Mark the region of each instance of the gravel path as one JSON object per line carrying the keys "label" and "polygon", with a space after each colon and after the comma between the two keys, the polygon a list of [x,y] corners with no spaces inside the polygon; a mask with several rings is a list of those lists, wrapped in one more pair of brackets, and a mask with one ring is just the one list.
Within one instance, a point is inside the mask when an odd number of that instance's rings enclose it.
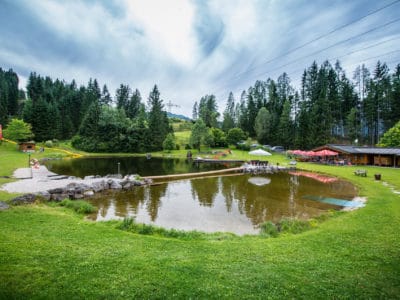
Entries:
{"label": "gravel path", "polygon": [[21,180],[5,184],[0,187],[0,190],[6,191],[10,193],[32,193],[43,192],[55,188],[61,188],[66,186],[70,183],[83,183],[89,185],[94,182],[99,182],[105,179],[103,178],[87,179],[71,178],[65,178],[65,176],[61,176],[49,171],[45,166],[41,166],[37,169],[33,168],[21,168],[14,171],[13,177]]}

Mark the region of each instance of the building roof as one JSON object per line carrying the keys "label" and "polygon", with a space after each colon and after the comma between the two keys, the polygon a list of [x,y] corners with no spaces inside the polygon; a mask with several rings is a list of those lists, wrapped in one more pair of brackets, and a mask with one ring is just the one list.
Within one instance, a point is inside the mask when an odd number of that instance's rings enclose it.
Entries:
{"label": "building roof", "polygon": [[400,148],[396,148],[370,147],[366,147],[350,145],[344,145],[328,144],[324,146],[316,149],[328,148],[335,151],[348,154],[364,154],[385,155],[395,155],[400,156]]}

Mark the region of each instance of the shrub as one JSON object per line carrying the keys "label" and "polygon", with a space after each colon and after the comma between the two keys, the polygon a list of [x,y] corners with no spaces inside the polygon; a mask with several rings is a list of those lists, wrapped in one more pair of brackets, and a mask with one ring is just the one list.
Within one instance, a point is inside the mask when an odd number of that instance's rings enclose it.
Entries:
{"label": "shrub", "polygon": [[195,230],[191,231],[186,231],[174,229],[167,229],[150,224],[136,223],[134,218],[130,217],[126,217],[116,228],[138,234],[147,235],[156,235],[165,237],[170,238],[175,238],[185,240],[207,240],[223,240],[235,238],[235,234],[225,233],[217,233],[209,234],[201,232]]}
{"label": "shrub", "polygon": [[76,212],[82,214],[88,214],[97,211],[97,208],[85,201],[81,200],[73,200],[65,199],[61,201],[59,205],[62,206],[72,209]]}
{"label": "shrub", "polygon": [[53,142],[50,140],[49,140],[45,142],[45,146],[49,148],[52,148],[53,146]]}
{"label": "shrub", "polygon": [[277,237],[278,235],[278,229],[275,224],[270,221],[269,221],[262,223],[260,226],[260,235],[266,237]]}
{"label": "shrub", "polygon": [[305,220],[301,220],[293,218],[284,218],[279,222],[278,226],[280,232],[284,232],[296,234],[299,233],[309,230],[311,227],[309,221]]}

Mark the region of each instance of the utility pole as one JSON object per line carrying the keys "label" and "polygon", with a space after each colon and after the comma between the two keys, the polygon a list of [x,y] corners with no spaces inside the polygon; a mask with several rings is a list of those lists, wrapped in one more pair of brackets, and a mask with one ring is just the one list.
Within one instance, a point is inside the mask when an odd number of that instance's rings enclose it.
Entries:
{"label": "utility pole", "polygon": [[166,102],[166,106],[168,107],[168,112],[171,113],[171,109],[172,107],[176,107],[178,108],[181,106],[172,103],[170,99],[167,104]]}

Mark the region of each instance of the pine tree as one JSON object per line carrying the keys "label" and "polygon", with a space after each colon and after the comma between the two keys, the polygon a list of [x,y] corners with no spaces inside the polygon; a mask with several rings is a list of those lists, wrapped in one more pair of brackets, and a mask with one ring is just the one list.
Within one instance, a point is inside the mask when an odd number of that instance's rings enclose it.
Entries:
{"label": "pine tree", "polygon": [[227,133],[230,129],[235,127],[235,102],[234,97],[232,92],[230,92],[227,102],[226,107],[224,112],[223,117],[222,127],[223,131]]}
{"label": "pine tree", "polygon": [[286,100],[284,104],[283,110],[279,121],[278,132],[278,144],[283,146],[287,149],[294,144],[292,139],[293,133],[293,128],[292,121],[290,116],[291,114],[291,110],[290,101]]}
{"label": "pine tree", "polygon": [[128,108],[128,105],[131,91],[129,86],[127,85],[120,84],[120,86],[116,91],[116,104],[118,109],[122,109],[126,112]]}
{"label": "pine tree", "polygon": [[193,106],[192,113],[192,120],[196,121],[198,118],[198,104],[196,100]]}
{"label": "pine tree", "polygon": [[33,105],[32,110],[32,130],[34,134],[36,141],[44,142],[44,141],[53,139],[51,126],[52,124],[51,120],[52,116],[49,110],[49,105],[43,98],[39,97]]}
{"label": "pine tree", "polygon": [[126,110],[126,116],[132,119],[136,118],[138,116],[141,104],[141,97],[140,93],[138,89],[136,89],[134,93],[132,95],[129,101]]}
{"label": "pine tree", "polygon": [[111,105],[112,101],[112,100],[111,96],[109,92],[106,84],[104,84],[102,90],[100,101],[101,104],[104,105]]}
{"label": "pine tree", "polygon": [[163,111],[163,102],[160,98],[160,93],[156,84],[153,89],[149,95],[148,101],[149,107],[148,122],[148,126],[150,133],[150,139],[149,150],[155,151],[162,149],[162,144],[165,139],[167,134],[172,131],[170,127],[167,115],[165,111]]}
{"label": "pine tree", "polygon": [[18,112],[18,100],[19,96],[18,85],[19,80],[17,75],[11,68],[9,71],[5,72],[4,77],[5,80],[7,85],[7,97],[8,95],[7,104],[7,111],[8,115],[15,116]]}

